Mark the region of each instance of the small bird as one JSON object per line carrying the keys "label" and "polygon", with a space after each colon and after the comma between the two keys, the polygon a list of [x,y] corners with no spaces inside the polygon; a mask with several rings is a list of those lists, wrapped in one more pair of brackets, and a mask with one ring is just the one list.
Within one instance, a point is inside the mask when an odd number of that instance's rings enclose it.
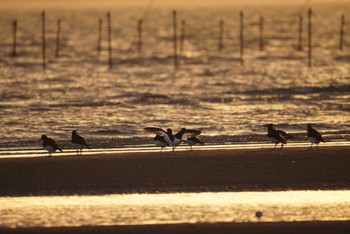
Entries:
{"label": "small bird", "polygon": [[171,146],[173,150],[172,150],[174,153],[175,148],[180,144],[185,141],[190,137],[196,136],[200,134],[201,132],[202,131],[183,128],[177,133],[174,135],[173,136],[172,129],[168,128],[167,131],[165,131],[159,128],[149,127],[147,127],[143,129],[148,132],[155,133],[156,135],[163,136],[165,141]]}
{"label": "small bird", "polygon": [[258,210],[255,214],[255,216],[259,219],[263,216],[263,212],[259,211]]}
{"label": "small bird", "polygon": [[62,152],[63,152],[62,149],[61,150],[53,139],[49,138],[45,135],[42,135],[39,141],[43,145],[43,149],[47,150],[49,152],[49,156],[50,158],[51,154],[57,150],[61,151]]}
{"label": "small bird", "polygon": [[198,137],[194,136],[193,137],[189,137],[185,142],[186,143],[190,146],[191,152],[192,150],[192,146],[198,144],[204,145],[204,142],[197,136]]}
{"label": "small bird", "polygon": [[91,149],[89,145],[87,144],[86,140],[82,136],[78,135],[76,131],[72,131],[72,135],[71,142],[72,146],[77,149],[77,155],[79,155],[79,151],[80,149],[80,154],[82,154],[82,151],[84,148]]}
{"label": "small bird", "polygon": [[160,153],[161,151],[162,153],[162,149],[169,145],[165,140],[163,136],[157,135],[153,138],[154,143],[157,147],[161,147]]}
{"label": "small bird", "polygon": [[310,147],[311,149],[314,143],[317,145],[317,149],[318,148],[318,144],[321,142],[325,142],[321,135],[316,129],[312,128],[311,124],[308,124],[307,127],[307,136],[311,142],[311,147]]}
{"label": "small bird", "polygon": [[272,143],[275,143],[275,150],[277,146],[277,144],[282,143],[281,148],[282,149],[284,144],[286,144],[287,143],[285,139],[281,137],[280,133],[275,129],[273,128],[273,124],[268,124],[268,132],[267,136]]}

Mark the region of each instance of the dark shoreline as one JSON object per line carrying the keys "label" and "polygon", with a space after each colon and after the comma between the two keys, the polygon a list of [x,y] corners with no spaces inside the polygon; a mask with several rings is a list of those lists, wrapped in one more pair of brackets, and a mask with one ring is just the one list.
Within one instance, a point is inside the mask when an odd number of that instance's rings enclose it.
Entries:
{"label": "dark shoreline", "polygon": [[320,149],[310,150],[306,148],[265,149],[243,150],[186,151],[155,153],[136,153],[103,155],[46,157],[30,158],[4,158],[0,160],[0,196],[28,196],[83,195],[92,195],[138,193],[204,192],[292,190],[335,190],[350,189],[350,147],[320,147]]}
{"label": "dark shoreline", "polygon": [[202,234],[211,233],[262,233],[274,233],[297,234],[311,233],[324,234],[348,234],[350,231],[350,221],[314,221],[312,222],[267,222],[245,223],[207,223],[185,224],[170,224],[148,225],[106,226],[97,226],[93,227],[89,226],[79,227],[56,227],[44,228],[40,227],[36,228],[19,228],[13,229],[0,227],[0,233],[17,234],[39,234],[43,233],[48,234],[68,234],[72,233],[91,234],[110,234],[121,233],[126,234],[141,233],[145,234],[166,233],[198,233]]}

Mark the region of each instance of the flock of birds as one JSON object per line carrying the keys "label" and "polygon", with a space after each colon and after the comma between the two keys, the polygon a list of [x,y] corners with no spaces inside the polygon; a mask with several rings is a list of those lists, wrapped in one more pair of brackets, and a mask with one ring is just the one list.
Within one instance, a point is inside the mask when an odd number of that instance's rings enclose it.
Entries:
{"label": "flock of birds", "polygon": [[[162,128],[147,127],[143,129],[148,132],[152,133],[156,135],[153,139],[155,145],[161,148],[161,151],[168,146],[172,147],[172,151],[174,152],[176,147],[183,143],[188,143],[192,152],[192,146],[198,144],[204,145],[204,142],[200,138],[201,131],[199,130],[182,128],[181,130],[174,135],[172,129],[168,128],[166,132]],[[275,150],[277,145],[281,143],[281,150],[286,143],[287,145],[287,141],[295,139],[293,136],[281,130],[275,129],[272,124],[268,124],[268,132],[267,136],[270,141],[275,144]],[[84,137],[78,135],[76,131],[72,131],[71,142],[72,146],[77,150],[77,155],[82,154],[82,150],[86,148],[90,150],[90,146],[87,143]],[[58,150],[62,152],[62,149],[58,146],[54,140],[50,138],[45,135],[42,135],[40,141],[44,149],[48,151],[50,157],[53,152]],[[311,124],[307,124],[307,136],[311,143],[311,149],[314,143],[318,147],[319,142],[325,142],[320,133],[316,129],[312,128]]]}

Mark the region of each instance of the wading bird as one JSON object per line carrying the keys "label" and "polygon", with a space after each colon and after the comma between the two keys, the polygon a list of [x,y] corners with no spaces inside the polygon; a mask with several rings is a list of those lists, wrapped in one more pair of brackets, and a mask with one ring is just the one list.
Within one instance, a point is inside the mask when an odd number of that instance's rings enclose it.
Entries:
{"label": "wading bird", "polygon": [[311,149],[314,143],[317,145],[317,149],[318,148],[318,144],[321,142],[325,142],[321,135],[316,129],[312,128],[311,124],[308,124],[307,127],[307,136],[309,139],[311,143],[311,147],[310,147]]}
{"label": "wading bird", "polygon": [[43,148],[44,149],[48,151],[49,152],[49,156],[50,158],[51,154],[57,150],[61,151],[62,152],[63,152],[62,149],[61,150],[53,139],[49,138],[45,135],[42,135],[39,141],[42,144]]}
{"label": "wading bird", "polygon": [[274,129],[272,124],[268,124],[268,132],[267,136],[270,141],[275,144],[275,150],[277,146],[280,142],[282,144],[281,147],[282,150],[284,144],[286,144],[286,140],[283,139],[285,138],[282,138],[279,132],[275,129]]}
{"label": "wading bird", "polygon": [[84,137],[78,135],[76,131],[72,131],[71,143],[73,147],[77,149],[77,155],[79,154],[79,150],[80,150],[80,154],[82,154],[82,151],[84,148],[91,149],[89,145],[87,143]]}

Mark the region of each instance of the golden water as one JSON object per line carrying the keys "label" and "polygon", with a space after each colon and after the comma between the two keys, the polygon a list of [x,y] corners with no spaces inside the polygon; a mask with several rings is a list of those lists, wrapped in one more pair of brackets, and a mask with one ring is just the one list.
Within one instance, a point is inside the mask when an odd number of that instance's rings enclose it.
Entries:
{"label": "golden water", "polygon": [[[209,222],[264,222],[303,221],[350,220],[350,189],[341,191],[294,191],[272,192],[231,192],[209,193],[185,193],[163,194],[138,194],[91,196],[57,196],[35,197],[0,197],[0,226],[7,227],[56,227],[79,226],[123,225],[160,224]],[[256,211],[261,211],[263,215],[259,220],[255,215]]]}

